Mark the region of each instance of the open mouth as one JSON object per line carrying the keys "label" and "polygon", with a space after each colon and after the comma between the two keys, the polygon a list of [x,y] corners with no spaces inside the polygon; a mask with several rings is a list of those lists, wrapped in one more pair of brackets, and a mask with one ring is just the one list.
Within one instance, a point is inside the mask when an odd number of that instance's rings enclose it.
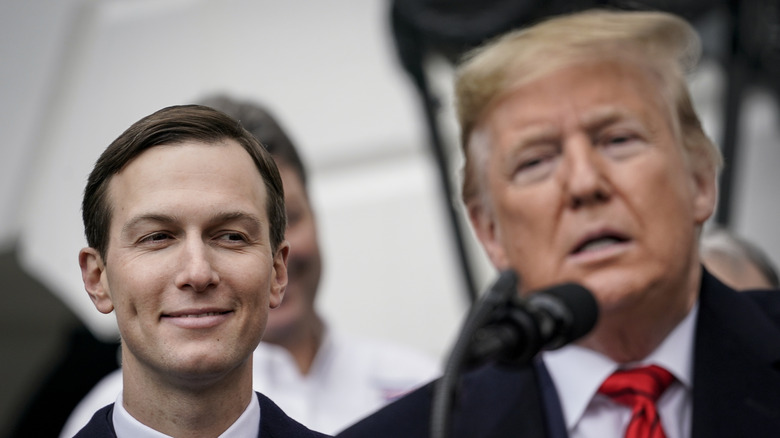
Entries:
{"label": "open mouth", "polygon": [[603,234],[583,240],[574,250],[571,254],[578,254],[591,251],[595,251],[609,246],[626,242],[628,238],[621,235],[611,233],[609,234]]}

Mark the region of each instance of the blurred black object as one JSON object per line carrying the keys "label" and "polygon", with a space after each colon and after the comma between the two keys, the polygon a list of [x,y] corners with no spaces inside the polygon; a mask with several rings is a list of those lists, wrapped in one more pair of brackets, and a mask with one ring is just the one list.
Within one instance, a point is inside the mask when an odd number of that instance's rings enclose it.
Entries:
{"label": "blurred black object", "polygon": [[11,437],[57,437],[72,411],[101,378],[118,368],[118,359],[119,343],[104,342],[99,340],[84,326],[78,326],[71,331],[64,354],[59,362],[55,364],[38,389],[32,396],[11,433]]}
{"label": "blurred black object", "polygon": [[531,24],[546,17],[598,7],[634,10],[662,10],[680,15],[697,27],[715,22],[714,31],[702,36],[705,57],[719,62],[727,76],[721,146],[727,164],[721,174],[719,203],[714,221],[727,228],[731,220],[732,188],[738,157],[737,141],[740,106],[747,84],[766,86],[780,99],[780,2],[776,0],[657,0],[634,1],[554,0],[545,1],[523,0],[393,0],[391,8],[391,27],[399,60],[417,89],[428,129],[429,146],[438,166],[441,189],[457,246],[468,295],[471,301],[475,301],[477,288],[472,267],[465,248],[463,225],[455,206],[459,191],[450,177],[455,147],[446,145],[438,119],[442,100],[433,90],[426,61],[433,55],[439,55],[454,64],[467,51],[504,32]]}
{"label": "blurred black object", "polygon": [[94,337],[73,312],[54,294],[21,268],[16,257],[16,250],[0,253],[0,276],[2,280],[2,305],[0,309],[2,328],[0,339],[0,350],[3,359],[0,363],[0,378],[3,382],[1,405],[3,417],[0,427],[0,436],[17,437],[57,437],[73,408],[100,379],[118,367],[118,342],[104,342]]}

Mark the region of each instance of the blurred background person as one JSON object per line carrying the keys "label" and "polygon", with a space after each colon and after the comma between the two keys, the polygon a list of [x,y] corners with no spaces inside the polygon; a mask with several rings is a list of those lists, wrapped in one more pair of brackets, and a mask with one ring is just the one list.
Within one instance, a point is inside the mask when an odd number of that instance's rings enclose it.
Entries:
{"label": "blurred background person", "polygon": [[[221,95],[202,99],[198,103],[220,110],[235,118],[266,147],[276,162],[283,181],[288,224],[285,236],[291,247],[288,257],[289,280],[282,305],[270,312],[263,339],[254,354],[253,387],[276,402],[288,415],[312,429],[327,433],[333,433],[436,376],[439,368],[436,362],[425,354],[401,345],[351,336],[331,330],[316,310],[316,300],[322,269],[322,262],[317,234],[316,219],[308,194],[306,169],[294,143],[271,113],[261,105]],[[76,408],[63,429],[61,437],[69,437],[84,425],[96,410],[116,399],[122,385],[121,370],[117,370],[102,380]]]}
{"label": "blurred background person", "polygon": [[700,250],[703,264],[708,268],[710,272],[722,281],[737,290],[756,289],[776,289],[780,286],[777,270],[774,264],[767,254],[758,246],[738,236],[724,228],[713,227],[704,230],[700,244]]}

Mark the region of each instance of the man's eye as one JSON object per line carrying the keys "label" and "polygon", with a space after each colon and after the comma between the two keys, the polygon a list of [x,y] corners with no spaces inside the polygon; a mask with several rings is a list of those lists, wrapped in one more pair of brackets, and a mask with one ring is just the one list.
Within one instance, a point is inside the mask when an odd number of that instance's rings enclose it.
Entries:
{"label": "man's eye", "polygon": [[513,178],[515,182],[523,184],[530,183],[543,179],[553,171],[558,154],[553,152],[530,155],[518,161],[514,169],[514,173]]}
{"label": "man's eye", "polygon": [[541,156],[525,160],[518,165],[518,171],[523,171],[528,170],[541,165],[551,158],[547,156]]}
{"label": "man's eye", "polygon": [[219,239],[224,241],[233,242],[243,242],[247,241],[246,237],[243,234],[239,233],[231,232],[229,233],[224,233],[219,236]]}
{"label": "man's eye", "polygon": [[636,137],[632,135],[616,135],[608,138],[607,143],[609,145],[618,145],[618,146],[627,144],[636,139]]}
{"label": "man's eye", "polygon": [[142,242],[158,242],[166,240],[170,238],[170,235],[166,233],[160,232],[159,232],[148,235],[141,239]]}
{"label": "man's eye", "polygon": [[626,158],[632,156],[642,150],[646,143],[641,136],[631,132],[627,133],[613,134],[604,136],[600,142],[603,152],[608,156],[615,158]]}

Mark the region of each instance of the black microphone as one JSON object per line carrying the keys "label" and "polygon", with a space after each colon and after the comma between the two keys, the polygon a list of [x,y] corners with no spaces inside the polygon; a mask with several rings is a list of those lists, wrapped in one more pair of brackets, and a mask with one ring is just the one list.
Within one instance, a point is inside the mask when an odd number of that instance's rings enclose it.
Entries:
{"label": "black microphone", "polygon": [[598,305],[591,292],[579,284],[567,283],[544,290],[531,293],[525,300],[513,293],[503,305],[494,307],[490,318],[472,336],[465,362],[467,369],[488,361],[498,361],[509,364],[521,365],[529,362],[532,357],[541,350],[551,350],[559,348],[582,337],[594,327],[598,317]]}
{"label": "black microphone", "polygon": [[491,360],[517,365],[527,364],[541,350],[558,348],[583,336],[593,328],[598,317],[598,306],[592,294],[582,286],[570,283],[533,293],[527,299],[519,298],[517,291],[517,275],[512,269],[501,272],[496,281],[471,309],[446,363],[443,376],[436,384],[433,395],[430,423],[430,437],[435,438],[445,438],[449,436],[451,408],[456,399],[456,392],[461,372]]}

